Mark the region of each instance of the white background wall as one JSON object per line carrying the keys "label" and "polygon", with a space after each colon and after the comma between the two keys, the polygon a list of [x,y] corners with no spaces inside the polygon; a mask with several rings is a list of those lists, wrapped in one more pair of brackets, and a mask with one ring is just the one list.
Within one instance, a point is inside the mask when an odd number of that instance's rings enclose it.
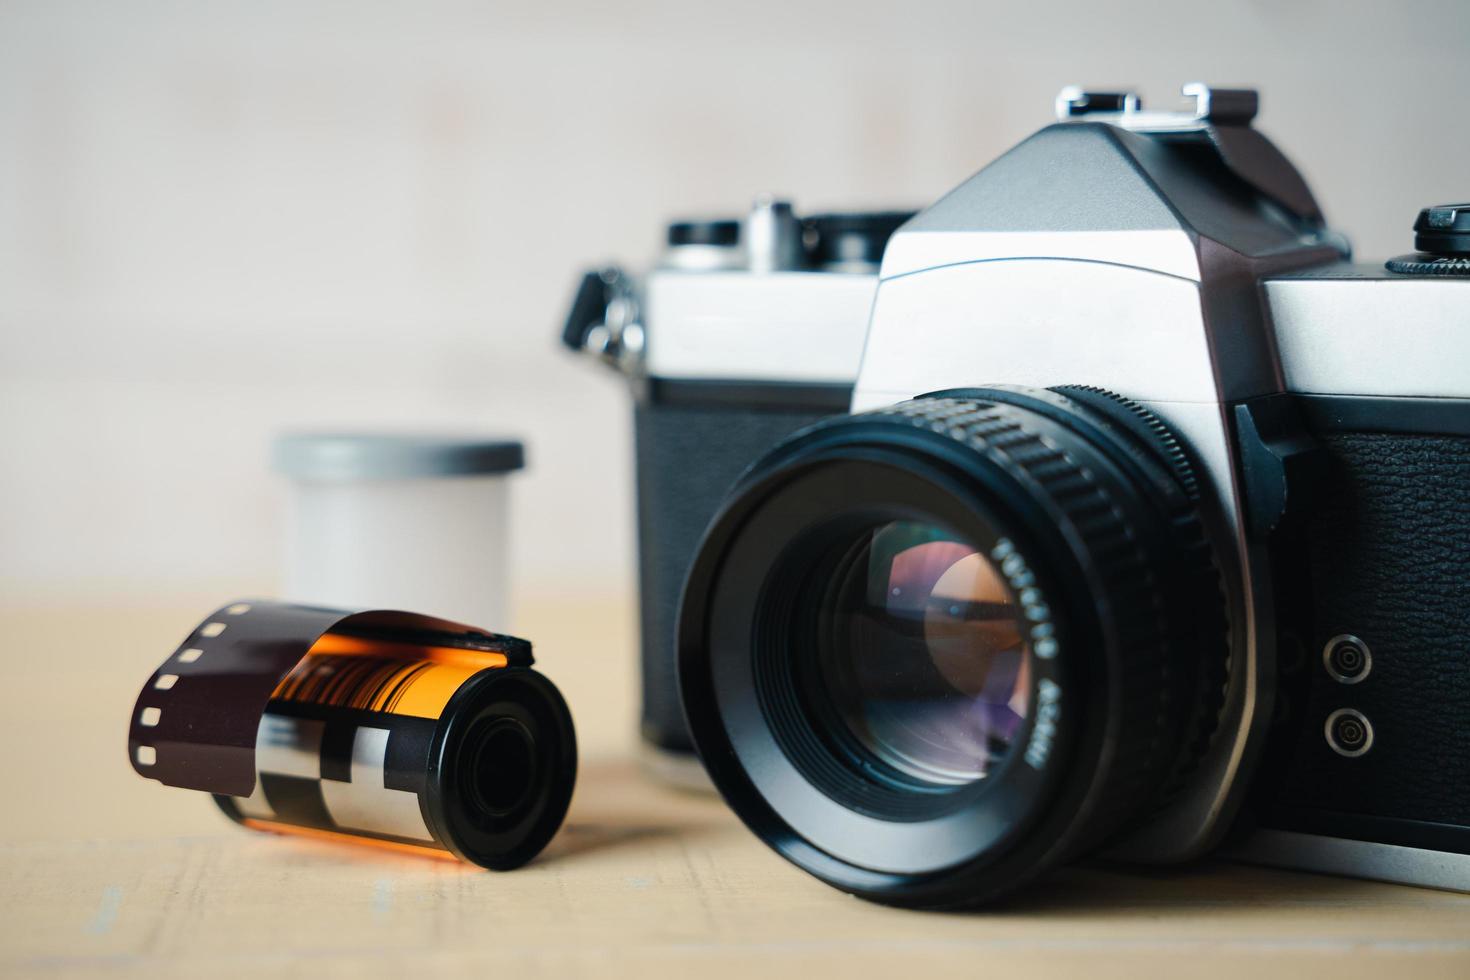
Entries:
{"label": "white background wall", "polygon": [[741,209],[755,191],[776,189],[808,207],[924,203],[1047,120],[1061,84],[1139,85],[1159,103],[1193,78],[1263,88],[1261,124],[1303,167],[1329,213],[1370,257],[1408,250],[1412,217],[1420,205],[1469,196],[1470,3],[1187,2],[843,2],[307,3],[0,2],[0,587],[7,603],[66,598],[133,603],[163,596],[268,593],[274,588],[282,497],[265,464],[270,434],[283,426],[444,426],[519,434],[528,440],[533,468],[517,482],[516,571],[522,591],[624,590],[633,571],[630,442],[625,396],[615,378],[559,351],[552,340],[580,266],[611,257],[646,260],[671,214]]}

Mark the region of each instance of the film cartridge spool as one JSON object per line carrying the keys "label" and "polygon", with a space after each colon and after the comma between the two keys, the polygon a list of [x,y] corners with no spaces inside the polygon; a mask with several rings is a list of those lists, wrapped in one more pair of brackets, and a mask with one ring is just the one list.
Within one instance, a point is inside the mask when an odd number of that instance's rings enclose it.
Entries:
{"label": "film cartridge spool", "polygon": [[228,604],[203,621],[151,677],[137,699],[129,731],[129,758],[137,773],[170,785],[209,793],[230,818],[256,829],[367,843],[434,856],[453,856],[498,871],[521,866],[540,852],[563,822],[575,782],[576,748],[571,716],[556,686],[533,669],[530,642],[434,618],[396,611],[347,611],[255,600]]}

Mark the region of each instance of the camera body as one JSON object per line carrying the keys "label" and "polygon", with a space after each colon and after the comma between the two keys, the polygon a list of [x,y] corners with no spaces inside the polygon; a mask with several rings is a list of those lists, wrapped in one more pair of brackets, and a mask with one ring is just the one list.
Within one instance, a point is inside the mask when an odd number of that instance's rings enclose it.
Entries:
{"label": "camera body", "polygon": [[1231,618],[1228,684],[1212,741],[1182,794],[1111,844],[1111,855],[1153,863],[1189,859],[1229,839],[1238,854],[1270,863],[1445,887],[1470,888],[1470,367],[1470,277],[1424,267],[1409,274],[1349,262],[1345,242],[1330,231],[1300,174],[1251,126],[1256,94],[1188,86],[1194,112],[1147,114],[1135,96],[1063,90],[1056,123],[1014,149],[902,228],[886,252],[852,409],[858,413],[931,392],[991,382],[1040,388],[1081,383],[1119,393],[1149,409],[1185,443],[1208,489],[1200,510],[1215,547]]}
{"label": "camera body", "polygon": [[[750,828],[804,871],[862,897],[913,907],[953,907],[993,900],[1058,864],[1090,854],[1162,865],[1218,849],[1266,863],[1470,891],[1470,356],[1470,207],[1427,209],[1416,228],[1420,254],[1355,266],[1295,167],[1253,125],[1256,93],[1188,85],[1189,111],[1148,113],[1134,94],[1062,91],[1057,120],[885,236],[879,273],[774,272],[764,259],[697,272],[665,266],[634,289],[615,274],[584,282],[566,337],[619,363],[637,379],[646,735],[665,748],[685,748],[666,685],[677,683],[689,735],[715,785]],[[817,386],[839,399],[852,372],[851,413],[805,426],[830,400],[757,426],[771,390]],[[719,392],[719,411],[677,412],[659,390]],[[669,599],[674,579],[684,579],[676,625]]]}
{"label": "camera body", "polygon": [[843,213],[799,217],[787,202],[761,196],[744,217],[679,220],[667,226],[665,247],[655,266],[641,277],[610,266],[583,276],[561,338],[569,348],[595,356],[627,377],[634,401],[642,684],[641,730],[649,769],[674,783],[708,787],[685,724],[675,677],[674,632],[681,590],[701,536],[737,478],[751,462],[791,433],[849,407],[886,239],[912,212]]}

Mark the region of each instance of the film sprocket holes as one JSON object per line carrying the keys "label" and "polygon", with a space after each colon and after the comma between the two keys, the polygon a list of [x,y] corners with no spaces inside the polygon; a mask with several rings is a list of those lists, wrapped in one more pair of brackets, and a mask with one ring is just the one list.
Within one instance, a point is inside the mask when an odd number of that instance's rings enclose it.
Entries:
{"label": "film sprocket holes", "polygon": [[[753,255],[791,255],[793,218],[768,206],[758,222],[670,239],[670,260],[640,283],[619,274],[588,282],[567,334],[640,378],[638,467],[645,625],[645,654],[674,642],[684,717],[712,781],[744,821],[781,855],[826,882],[870,899],[924,908],[992,901],[1057,865],[1092,853],[1155,864],[1185,861],[1215,849],[1286,866],[1470,890],[1470,329],[1470,206],[1430,206],[1415,225],[1417,254],[1354,266],[1299,172],[1254,126],[1256,92],[1188,86],[1189,112],[1146,112],[1134,93],[1062,92],[1056,124],[1041,130],[885,237],[880,268],[851,276],[789,272],[780,262],[728,261],[752,224]],[[823,384],[852,411],[781,439],[768,399]],[[683,532],[716,511],[700,543],[661,534],[662,514]],[[693,554],[675,623],[667,577],[682,573]],[[754,461],[718,505],[705,494]],[[645,695],[661,699],[659,663]]]}
{"label": "film sprocket holes", "polygon": [[532,668],[531,645],[526,641],[420,615],[390,611],[350,612],[252,599],[227,605],[202,622],[151,678],[138,697],[129,732],[129,756],[137,773],[165,784],[211,793],[227,816],[255,829],[368,843],[433,856],[456,857],[498,871],[520,866],[540,852],[559,828],[569,805],[576,772],[576,744],[570,713],[555,686]]}

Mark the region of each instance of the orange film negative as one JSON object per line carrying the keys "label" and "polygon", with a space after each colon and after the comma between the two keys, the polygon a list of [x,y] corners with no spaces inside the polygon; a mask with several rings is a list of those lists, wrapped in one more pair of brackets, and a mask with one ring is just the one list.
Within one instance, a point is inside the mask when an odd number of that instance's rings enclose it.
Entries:
{"label": "orange film negative", "polygon": [[138,698],[129,733],[129,756],[136,772],[167,784],[211,793],[229,817],[257,829],[373,844],[413,853],[462,859],[497,870],[516,867],[535,857],[559,828],[571,798],[576,766],[575,737],[568,708],[554,685],[532,668],[531,645],[523,640],[424,616],[392,611],[350,612],[264,601],[228,604],[201,623],[153,675]]}

